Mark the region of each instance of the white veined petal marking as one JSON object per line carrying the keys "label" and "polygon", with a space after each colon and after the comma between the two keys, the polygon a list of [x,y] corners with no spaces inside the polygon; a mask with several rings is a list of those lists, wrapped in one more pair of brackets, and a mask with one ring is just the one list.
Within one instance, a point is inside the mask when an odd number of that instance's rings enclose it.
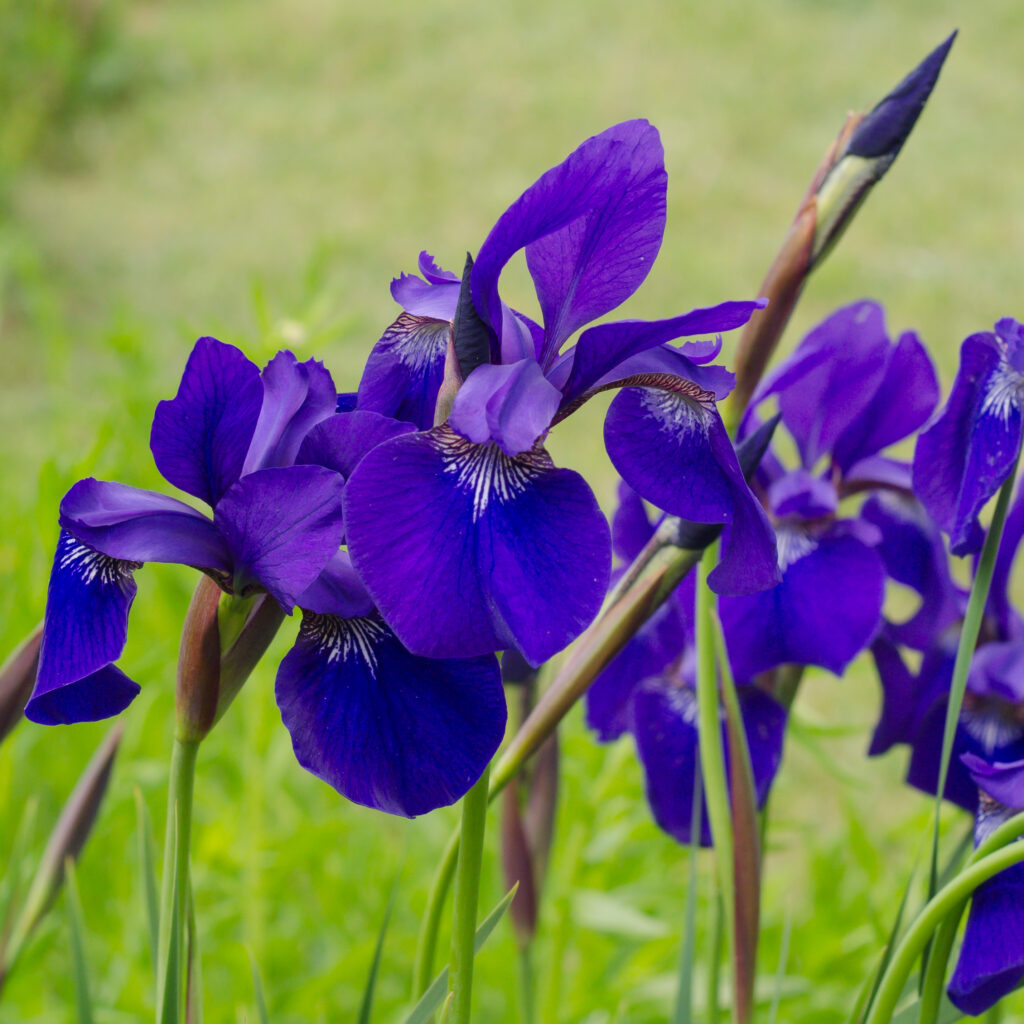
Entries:
{"label": "white veined petal marking", "polygon": [[800,529],[788,526],[776,528],[776,533],[779,568],[784,572],[789,566],[813,552],[818,546],[817,542]]}
{"label": "white veined petal marking", "polygon": [[449,428],[443,428],[434,435],[435,446],[442,456],[444,472],[455,477],[455,484],[459,489],[472,494],[472,518],[475,523],[482,517],[492,499],[503,503],[511,500],[526,490],[532,480],[552,464],[543,450],[535,450],[512,457],[506,454],[494,443],[478,444],[465,439]]}
{"label": "white veined petal marking", "polygon": [[143,563],[118,559],[104,555],[79,541],[67,533],[60,541],[58,566],[61,571],[72,573],[87,585],[98,582],[104,585],[120,585],[131,581],[133,571],[141,568]]}
{"label": "white veined petal marking", "polygon": [[995,370],[980,409],[981,415],[994,415],[1004,422],[1008,421],[1014,411],[1020,411],[1024,397],[1024,375],[1014,369],[1006,362],[1001,360],[999,367]]}
{"label": "white veined petal marking", "polygon": [[707,395],[694,385],[694,394],[689,394],[685,390],[669,391],[651,387],[643,387],[641,400],[644,407],[658,422],[661,430],[674,436],[690,433],[695,430],[707,431],[707,410],[703,403],[702,396]]}
{"label": "white veined petal marking", "polygon": [[381,343],[386,343],[398,357],[399,361],[414,373],[424,372],[440,359],[444,357],[451,328],[449,322],[414,315],[403,312],[381,337]]}
{"label": "white veined petal marking", "polygon": [[981,699],[974,701],[966,700],[961,712],[960,721],[967,733],[980,743],[989,755],[999,749],[1017,741],[1024,735],[1024,729],[1003,702]]}
{"label": "white veined petal marking", "polygon": [[331,615],[322,615],[307,613],[301,628],[302,638],[313,644],[322,652],[326,653],[328,663],[347,660],[351,657],[359,657],[374,672],[377,666],[376,644],[389,635],[389,628],[379,619],[367,617],[345,619]]}

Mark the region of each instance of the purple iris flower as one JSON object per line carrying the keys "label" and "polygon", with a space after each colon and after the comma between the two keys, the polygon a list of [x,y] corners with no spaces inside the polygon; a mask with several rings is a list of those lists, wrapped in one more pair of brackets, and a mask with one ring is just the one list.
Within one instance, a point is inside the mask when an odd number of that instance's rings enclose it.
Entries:
{"label": "purple iris flower", "polygon": [[[1024,864],[1018,864],[1001,872],[978,887],[973,895],[958,959],[947,990],[951,1002],[962,1012],[970,1016],[979,1016],[1020,985],[1024,975]],[[963,761],[980,793],[975,829],[976,846],[1007,819],[1024,808],[1024,759],[1009,763],[989,761],[976,755],[964,754]]]}
{"label": "purple iris flower", "polygon": [[[647,797],[657,824],[681,843],[711,846],[710,826],[704,803],[699,837],[692,837],[694,781],[700,757],[695,686],[694,616],[694,577],[690,575],[594,681],[586,696],[586,720],[601,742],[611,742],[627,732],[632,733],[645,775]],[[749,678],[736,679],[741,714],[750,752],[758,805],[763,806],[781,761],[786,719],[784,707]],[[623,483],[612,529],[616,552],[625,563],[631,560],[655,531],[640,497]]]}
{"label": "purple iris flower", "polygon": [[914,458],[914,489],[932,516],[949,538],[951,552],[959,556],[980,550],[984,535],[977,516],[1012,470],[1021,447],[1024,400],[1024,326],[1009,318],[998,321],[993,332],[973,334],[962,343],[960,366],[946,405],[940,417],[920,436]]}
{"label": "purple iris flower", "polygon": [[[923,593],[919,612],[906,623],[895,626],[888,623],[871,645],[883,690],[883,708],[869,752],[877,755],[900,743],[912,748],[906,781],[914,787],[933,794],[937,786],[943,731],[961,623],[966,604],[966,592],[952,580],[937,526],[909,502],[903,508],[890,502],[870,504],[865,510],[884,538],[879,546],[891,574]],[[970,670],[947,779],[944,797],[974,814],[978,808],[977,788],[959,755],[970,754],[991,761],[1014,761],[1024,756],[1024,620],[1011,605],[1008,592],[1011,571],[1024,531],[1024,502],[1019,494],[1009,513],[994,570],[993,581],[976,652]],[[908,668],[899,650],[901,643],[924,652],[916,674]]]}
{"label": "purple iris flower", "polygon": [[876,302],[862,301],[838,310],[811,331],[757,392],[743,431],[757,423],[761,405],[773,397],[800,458],[800,467],[789,470],[775,457],[762,460],[756,482],[775,529],[783,581],[776,587],[753,595],[724,597],[719,606],[737,675],[747,678],[784,663],[821,666],[839,676],[880,628],[886,569],[877,549],[881,534],[868,516],[839,517],[840,502],[862,490],[910,491],[910,466],[881,453],[925,423],[939,397],[935,374],[925,349],[913,332],[904,333],[894,344],[887,335],[883,310]]}
{"label": "purple iris flower", "polygon": [[299,638],[278,673],[277,697],[300,763],[353,800],[394,813],[415,815],[458,799],[480,775],[504,734],[505,706],[495,657],[434,661],[409,654],[381,618],[340,547],[344,537],[342,497],[346,480],[363,456],[379,442],[415,429],[370,411],[335,413],[339,399],[328,371],[318,362],[299,363],[291,353],[279,353],[261,373],[237,348],[202,337],[189,358],[177,396],[157,406],[150,444],[158,468],[168,481],[211,507],[212,518],[177,499],[116,483],[86,479],[73,486],[60,505],[61,534],[51,576],[37,683],[25,714],[43,725],[94,720],[119,714],[140,690],[115,664],[125,646],[128,614],[136,592],[134,573],[147,561],[189,564],[212,577],[225,592],[244,598],[265,592],[288,614],[298,605],[304,612]]}
{"label": "purple iris flower", "polygon": [[[541,663],[573,640],[597,614],[611,569],[608,526],[589,487],[580,475],[554,466],[542,445],[548,430],[597,392],[614,387],[629,388],[611,406],[604,435],[613,461],[630,484],[667,510],[693,520],[725,524],[725,554],[711,581],[722,592],[748,592],[774,583],[777,573],[771,529],[743,478],[715,405],[732,388],[732,375],[709,363],[719,352],[719,341],[669,346],[673,339],[733,329],[745,323],[761,302],[730,302],[656,322],[620,321],[588,328],[566,349],[572,334],[618,306],[640,286],[654,262],[664,231],[667,180],[657,131],[645,121],[631,121],[593,137],[531,186],[498,220],[461,282],[421,256],[421,277],[402,277],[392,291],[405,310],[374,349],[359,387],[358,408],[411,417],[421,430],[381,445],[363,461],[346,490],[345,514],[353,562],[388,622],[411,651],[442,657],[517,648],[532,665]],[[543,327],[504,304],[497,289],[501,271],[523,248],[542,312]],[[459,384],[447,421],[433,426],[434,403],[443,377],[446,355]]]}

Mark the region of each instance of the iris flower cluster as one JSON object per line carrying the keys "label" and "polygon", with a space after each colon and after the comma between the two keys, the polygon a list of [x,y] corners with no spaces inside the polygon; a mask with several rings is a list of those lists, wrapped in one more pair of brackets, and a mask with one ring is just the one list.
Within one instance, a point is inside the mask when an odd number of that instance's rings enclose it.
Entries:
{"label": "iris flower cluster", "polygon": [[[780,582],[753,594],[721,596],[719,610],[747,737],[758,800],[763,805],[781,760],[788,699],[772,671],[783,666],[820,666],[837,675],[870,643],[881,625],[886,569],[878,548],[883,537],[867,513],[840,514],[840,503],[865,491],[882,494],[910,488],[910,466],[881,453],[917,430],[928,419],[939,397],[935,372],[920,339],[909,331],[893,343],[887,335],[882,308],[866,300],[841,309],[817,326],[756,393],[740,434],[750,437],[773,402],[800,464],[790,469],[772,448],[760,459],[753,486],[776,536]],[[657,822],[679,841],[689,844],[697,746],[692,578],[687,578],[661,610],[606,669],[588,692],[588,722],[603,742],[632,731],[645,772],[648,796]],[[621,558],[632,559],[655,529],[638,495],[623,485],[613,533]],[[699,842],[711,844],[706,813]],[[907,395],[906,402],[892,403],[891,394]]]}
{"label": "iris flower cluster", "polygon": [[[339,394],[326,368],[282,351],[261,371],[238,349],[207,337],[196,342],[175,397],[158,405],[151,434],[152,457],[167,482],[208,507],[209,515],[176,497],[91,478],[75,483],[60,505],[60,537],[51,575],[38,679],[26,714],[46,725],[94,720],[121,713],[140,689],[116,664],[124,648],[137,571],[147,562],[170,562],[197,568],[237,602],[273,601],[282,614],[303,613],[298,637],[277,671],[277,701],[300,763],[358,803],[409,816],[458,800],[481,774],[501,741],[507,717],[495,651],[514,650],[536,666],[572,642],[596,614],[608,585],[611,557],[608,525],[583,477],[554,465],[543,444],[548,431],[600,390],[626,388],[607,415],[606,436],[611,458],[640,494],[681,515],[725,527],[724,555],[711,580],[722,593],[748,593],[776,580],[775,535],[746,483],[716,407],[733,379],[715,360],[723,332],[744,324],[763,301],[728,302],[659,321],[619,320],[582,329],[632,296],[650,271],[664,235],[667,180],[658,132],[646,121],[630,121],[591,138],[527,189],[498,220],[460,279],[421,255],[419,276],[401,276],[391,288],[403,311],[372,349],[356,394]],[[536,288],[540,323],[506,305],[498,293],[502,269],[522,249]],[[698,334],[706,340],[669,344]]]}
{"label": "iris flower cluster", "polygon": [[[869,753],[880,754],[899,744],[910,747],[907,782],[932,795],[938,789],[943,734],[967,594],[953,576],[941,534],[946,533],[952,554],[977,552],[984,538],[977,513],[1012,472],[1020,450],[1023,377],[1015,368],[1024,328],[1013,320],[1001,320],[992,333],[974,334],[963,343],[960,368],[944,410],[918,439],[913,468],[914,496],[887,497],[865,510],[882,533],[880,550],[891,576],[921,595],[920,607],[908,622],[887,622],[871,647],[885,696]],[[956,728],[943,797],[974,815],[976,845],[1014,812],[1024,809],[1024,620],[1009,595],[1012,570],[1024,532],[1024,493],[1019,492],[1008,514],[993,569],[992,582]],[[1018,864],[987,881],[975,892],[960,955],[949,986],[949,998],[966,1014],[982,1013],[1024,980],[1023,910],[1024,869]],[[919,666],[912,672],[903,651],[919,652]]]}

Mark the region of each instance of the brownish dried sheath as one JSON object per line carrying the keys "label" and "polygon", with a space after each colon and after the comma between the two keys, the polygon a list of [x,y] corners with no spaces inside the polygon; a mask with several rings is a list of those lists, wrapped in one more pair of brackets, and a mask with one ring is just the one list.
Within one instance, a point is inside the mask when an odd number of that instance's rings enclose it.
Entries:
{"label": "brownish dried sheath", "polygon": [[52,832],[18,917],[0,952],[0,983],[9,973],[24,945],[55,899],[64,880],[66,859],[77,860],[94,825],[108,786],[114,762],[123,731],[123,724],[117,723],[93,756],[64,807]]}
{"label": "brownish dried sheath", "polygon": [[35,682],[42,637],[42,623],[32,632],[10,656],[0,669],[0,743],[21,719]]}

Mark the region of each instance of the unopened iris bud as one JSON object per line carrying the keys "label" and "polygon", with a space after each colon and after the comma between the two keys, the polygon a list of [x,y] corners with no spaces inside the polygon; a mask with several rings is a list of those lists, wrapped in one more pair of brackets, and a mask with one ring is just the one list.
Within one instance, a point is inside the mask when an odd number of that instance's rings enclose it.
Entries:
{"label": "unopened iris bud", "polygon": [[445,359],[444,373],[435,408],[434,426],[444,424],[450,415],[456,394],[464,381],[477,366],[491,361],[490,338],[486,325],[480,317],[473,303],[470,288],[470,282],[473,265],[472,256],[467,252],[465,265]]}
{"label": "unopened iris bud", "polygon": [[732,426],[737,425],[769,362],[808,276],[822,261],[840,237],[874,185],[885,175],[912,131],[934,87],[956,34],[955,31],[866,115],[850,115],[836,140],[829,148],[806,193],[784,241],[758,293],[770,299],[767,308],[749,320],[737,347],[735,364],[736,386],[728,401]]}
{"label": "unopened iris bud", "polygon": [[221,592],[216,583],[204,576],[197,585],[185,619],[179,653],[176,695],[177,737],[184,741],[199,741],[205,737],[214,723],[219,698],[221,647],[218,614]]}
{"label": "unopened iris bud", "polygon": [[42,625],[39,625],[10,656],[0,669],[0,743],[20,720],[35,683],[42,637]]}
{"label": "unopened iris bud", "polygon": [[50,908],[64,881],[66,862],[77,860],[93,828],[108,786],[114,762],[124,728],[119,724],[113,728],[92,758],[67,801],[54,827],[18,917],[7,936],[0,938],[0,988],[12,969],[27,940]]}

